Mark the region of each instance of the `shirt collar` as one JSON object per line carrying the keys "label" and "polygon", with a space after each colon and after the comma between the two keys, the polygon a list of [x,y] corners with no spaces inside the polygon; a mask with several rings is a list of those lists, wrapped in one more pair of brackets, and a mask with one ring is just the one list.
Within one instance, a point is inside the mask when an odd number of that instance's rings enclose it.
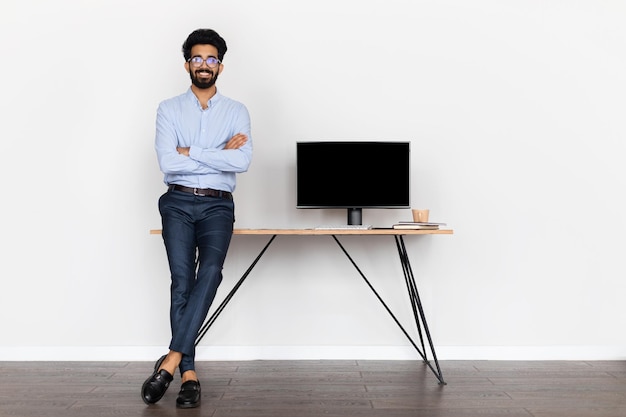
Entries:
{"label": "shirt collar", "polygon": [[[191,100],[202,110],[202,107],[198,99],[195,95],[190,87],[187,91],[186,96]],[[214,96],[210,99],[209,100],[208,104],[208,108],[210,108],[214,105],[220,100],[221,100],[222,96],[216,88],[216,92]]]}

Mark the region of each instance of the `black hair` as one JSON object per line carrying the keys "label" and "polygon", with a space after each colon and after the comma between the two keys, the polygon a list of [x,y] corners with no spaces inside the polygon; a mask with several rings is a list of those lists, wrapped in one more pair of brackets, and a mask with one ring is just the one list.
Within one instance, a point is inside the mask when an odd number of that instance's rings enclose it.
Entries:
{"label": "black hair", "polygon": [[188,36],[182,47],[182,51],[186,62],[191,58],[191,50],[193,46],[198,45],[206,45],[206,44],[214,46],[218,52],[217,58],[222,61],[227,49],[225,40],[215,31],[211,29],[197,29]]}

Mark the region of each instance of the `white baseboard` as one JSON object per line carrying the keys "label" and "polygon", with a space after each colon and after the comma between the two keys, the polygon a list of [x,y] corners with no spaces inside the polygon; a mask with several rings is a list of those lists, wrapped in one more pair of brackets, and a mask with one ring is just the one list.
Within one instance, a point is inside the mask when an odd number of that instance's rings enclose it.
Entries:
{"label": "white baseboard", "polygon": [[626,346],[443,346],[436,348],[437,355],[440,360],[626,360]]}
{"label": "white baseboard", "polygon": [[[197,348],[196,359],[200,361],[257,360],[417,360],[422,359],[411,346],[202,346]],[[438,360],[626,360],[626,346],[438,346],[436,350]],[[167,347],[141,346],[112,346],[108,347],[86,346],[38,346],[4,347],[0,346],[0,361],[152,361],[167,351]],[[432,355],[428,352],[428,358],[432,360]]]}

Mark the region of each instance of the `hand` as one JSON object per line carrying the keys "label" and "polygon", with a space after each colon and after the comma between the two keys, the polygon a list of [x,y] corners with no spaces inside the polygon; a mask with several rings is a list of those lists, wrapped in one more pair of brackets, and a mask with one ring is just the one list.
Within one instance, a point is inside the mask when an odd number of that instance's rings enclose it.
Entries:
{"label": "hand", "polygon": [[224,148],[225,149],[238,149],[244,145],[247,141],[248,137],[244,134],[240,133],[232,137],[226,144]]}
{"label": "hand", "polygon": [[190,148],[188,147],[178,147],[176,148],[178,152],[178,153],[185,156],[189,156],[189,152]]}

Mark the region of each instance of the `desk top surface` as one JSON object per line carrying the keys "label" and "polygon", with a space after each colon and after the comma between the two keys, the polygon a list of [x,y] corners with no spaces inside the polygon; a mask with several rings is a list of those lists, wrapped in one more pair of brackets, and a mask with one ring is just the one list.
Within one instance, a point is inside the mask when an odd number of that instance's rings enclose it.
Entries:
{"label": "desk top surface", "polygon": [[[383,229],[355,230],[338,229],[332,230],[300,229],[233,229],[233,235],[421,235],[444,234],[453,234],[453,230],[449,229],[427,230],[418,230],[396,229],[387,228]],[[150,234],[161,234],[161,229],[154,229],[150,230]]]}

